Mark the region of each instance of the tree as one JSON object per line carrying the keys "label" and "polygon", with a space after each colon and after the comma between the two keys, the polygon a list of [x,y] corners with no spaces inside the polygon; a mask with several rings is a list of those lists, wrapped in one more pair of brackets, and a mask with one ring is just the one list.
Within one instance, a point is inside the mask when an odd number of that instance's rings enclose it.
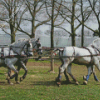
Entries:
{"label": "tree", "polygon": [[51,20],[51,49],[55,48],[54,47],[53,34],[54,36],[54,6],[55,0],[53,0],[51,1],[52,5],[52,9]]}
{"label": "tree", "polygon": [[75,46],[75,40],[76,32],[75,34],[76,29],[78,29],[80,25],[77,25],[75,28],[75,24],[74,26],[76,20],[75,17],[76,8],[75,10],[76,4],[78,0],[72,0],[72,2],[69,2],[70,6],[70,8],[67,1],[63,1],[63,3],[61,4],[58,2],[59,5],[62,5],[62,8],[59,13],[62,17],[62,18],[66,20],[66,22],[70,24],[71,28],[71,30],[69,31],[66,29],[60,26],[59,28],[63,29],[68,33],[69,33],[72,38],[72,46]]}
{"label": "tree", "polygon": [[31,22],[31,29],[30,27],[31,33],[29,33],[23,30],[25,29],[22,29],[21,26],[19,30],[24,33],[28,35],[30,38],[34,38],[35,36],[36,29],[40,26],[50,21],[51,19],[52,18],[48,18],[45,16],[44,18],[45,13],[45,9],[44,4],[45,2],[41,0],[33,0],[35,1],[32,0],[28,1],[30,0],[26,0],[25,4],[26,4],[27,13],[29,10],[29,14],[30,18],[23,18],[23,20],[30,22]]}
{"label": "tree", "polygon": [[25,12],[25,8],[22,12],[20,16],[19,13],[21,10],[22,4],[21,4],[23,0],[2,0],[1,3],[1,4],[6,10],[6,14],[7,18],[5,20],[2,16],[0,19],[1,21],[5,22],[9,25],[10,31],[11,32],[6,31],[3,26],[2,29],[5,33],[10,35],[11,37],[11,43],[15,42],[15,35],[18,30],[19,26],[20,26],[22,17]]}
{"label": "tree", "polygon": [[[84,44],[84,29],[85,25],[84,27],[85,22],[89,19],[90,16],[92,11],[91,11],[89,6],[86,6],[86,4],[83,3],[87,1],[83,0],[80,0],[79,3],[80,3],[81,13],[81,21],[78,22],[82,22],[80,24],[82,23],[82,27],[81,34],[82,32],[81,41],[81,45],[83,48]],[[78,18],[78,20],[79,20],[79,19]],[[84,5],[85,5],[85,6],[84,6]]]}
{"label": "tree", "polygon": [[[92,1],[88,0],[88,1],[93,12],[97,20],[98,24],[98,28],[99,32],[98,35],[100,38],[100,0],[94,0]],[[95,33],[95,30],[92,31]]]}
{"label": "tree", "polygon": [[85,23],[89,18],[89,17],[91,13],[91,11],[89,7],[85,7],[84,9],[83,5],[83,1],[79,0],[72,0],[72,2],[70,1],[71,2],[67,2],[66,0],[62,3],[62,7],[64,7],[60,10],[59,14],[63,17],[62,18],[66,20],[66,23],[70,25],[71,26],[71,30],[69,31],[68,29],[61,26],[58,28],[64,29],[69,35],[70,33],[70,35],[72,38],[72,46],[75,46],[75,37],[77,34],[76,35],[76,30],[79,29],[80,26],[82,26],[82,36],[83,34],[82,39],[82,45],[83,47],[83,42],[84,38],[83,40],[84,34],[84,26],[86,26]]}
{"label": "tree", "polygon": [[[59,11],[61,7],[61,5],[57,5],[56,2],[58,1],[54,0],[50,0],[50,1],[45,0],[46,12],[49,18],[51,19],[51,23],[49,23],[47,24],[51,26],[51,35],[50,33],[51,39],[51,70],[49,71],[54,71],[53,65],[54,67],[53,63],[54,64],[53,60],[55,59],[52,59],[52,51],[54,48],[54,28],[60,25],[65,21],[61,20],[59,20],[59,19],[60,15],[59,17]],[[62,0],[59,2],[62,3]],[[60,22],[59,24],[58,19]],[[57,9],[57,10],[56,11],[56,9]]]}

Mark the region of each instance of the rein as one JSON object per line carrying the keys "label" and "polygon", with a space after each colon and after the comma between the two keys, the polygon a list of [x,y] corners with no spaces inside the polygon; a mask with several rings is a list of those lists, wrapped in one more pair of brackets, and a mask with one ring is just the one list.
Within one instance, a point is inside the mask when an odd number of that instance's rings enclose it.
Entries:
{"label": "rein", "polygon": [[100,55],[100,50],[98,49],[93,45],[90,46],[95,49],[99,52]]}
{"label": "rein", "polygon": [[[60,57],[65,58],[69,57],[67,58],[73,57],[77,58],[86,57],[91,57],[92,58],[94,56],[100,56],[100,51],[96,48],[94,48],[98,50],[96,51],[99,51],[99,54],[92,54],[92,53],[88,48],[84,47],[83,48],[88,50],[89,51],[91,55],[87,55],[79,56],[75,56],[75,50],[73,46],[74,51],[72,56],[60,56]],[[58,49],[60,52],[64,52],[62,51],[65,49],[61,50],[57,48],[57,49],[53,52],[55,56],[57,54],[55,53]],[[56,56],[55,58],[57,58]],[[91,45],[91,47],[92,47],[92,46]]]}
{"label": "rein", "polygon": [[[12,47],[17,48],[22,48],[20,47],[10,46],[9,49],[9,55],[4,57],[4,48],[5,47],[1,48],[1,58],[0,56],[1,60],[3,57],[3,59],[8,58],[18,57],[19,58],[27,57],[27,56],[22,54],[21,56],[21,52],[24,51],[24,47],[29,43],[25,43],[21,50],[20,54],[19,54],[15,51],[14,51]],[[11,50],[15,53],[18,55],[10,55],[10,50]],[[26,54],[26,53],[25,52],[25,54]]]}

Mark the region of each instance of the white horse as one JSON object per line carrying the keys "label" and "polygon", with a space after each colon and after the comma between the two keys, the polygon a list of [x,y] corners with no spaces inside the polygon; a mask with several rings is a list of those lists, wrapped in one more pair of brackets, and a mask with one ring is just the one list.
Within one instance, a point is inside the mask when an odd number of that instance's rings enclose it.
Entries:
{"label": "white horse", "polygon": [[[8,77],[7,79],[9,84],[11,84],[10,79],[11,79],[16,76],[18,76],[18,71],[21,69],[19,68],[21,67],[25,70],[25,74],[20,78],[20,82],[21,81],[26,77],[27,73],[27,69],[24,63],[24,62],[27,58],[28,56],[32,56],[33,54],[33,46],[31,41],[29,40],[25,41],[22,41],[16,42],[12,44],[7,47],[3,48],[0,48],[0,66],[3,66],[8,68],[9,69],[8,72]],[[34,49],[36,49],[36,52],[38,48],[37,43],[38,42],[34,41]],[[10,76],[10,70],[12,70],[16,73],[12,76]],[[18,83],[18,77],[15,78],[16,83]],[[16,66],[14,65],[21,66],[17,68],[19,69],[16,69],[14,66]]]}
{"label": "white horse", "polygon": [[57,78],[56,80],[58,85],[62,84],[61,83],[61,74],[64,72],[66,78],[69,83],[70,81],[66,73],[66,68],[67,70],[67,72],[72,78],[76,83],[77,84],[79,84],[75,77],[72,75],[71,70],[71,64],[74,63],[84,65],[86,65],[88,70],[88,74],[87,74],[86,78],[83,79],[85,79],[84,84],[87,84],[87,82],[89,78],[89,77],[91,74],[92,73],[94,74],[94,78],[97,82],[98,80],[95,74],[94,67],[95,65],[100,72],[100,64],[99,66],[100,58],[100,38],[97,39],[92,42],[94,43],[91,43],[88,47],[84,48],[72,47],[73,46],[68,47],[64,47],[64,49],[63,50],[59,49],[54,50],[57,51],[54,53],[58,53],[59,51],[59,56],[62,62],[62,64],[59,69],[59,73]]}
{"label": "white horse", "polygon": [[[37,39],[32,38],[31,40],[30,38],[30,40],[32,44],[33,48],[32,52],[33,50],[33,56],[35,52],[36,54],[37,52],[38,58],[35,59],[36,61],[40,59],[42,54],[42,49],[41,44],[39,38]],[[28,61],[28,57],[29,56],[25,57],[22,59],[21,59],[25,65],[26,65]],[[27,41],[29,40],[25,38],[21,38],[17,41],[20,42]],[[22,68],[24,67],[19,63],[17,64],[18,68],[17,68],[19,72],[21,68]],[[11,78],[11,79],[15,77],[15,80],[18,79],[18,74],[16,75],[15,73]],[[11,70],[9,70],[9,75],[11,75]],[[21,81],[24,79],[20,78],[20,82]],[[17,83],[19,83],[18,81]],[[25,54],[26,56],[26,53]]]}

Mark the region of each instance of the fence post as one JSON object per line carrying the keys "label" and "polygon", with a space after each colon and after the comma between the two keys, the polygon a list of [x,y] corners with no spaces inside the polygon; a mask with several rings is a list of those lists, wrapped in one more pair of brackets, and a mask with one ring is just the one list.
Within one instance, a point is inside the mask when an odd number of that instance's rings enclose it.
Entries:
{"label": "fence post", "polygon": [[52,73],[56,73],[54,71],[54,61],[53,54],[53,50],[51,50],[51,68],[50,72]]}

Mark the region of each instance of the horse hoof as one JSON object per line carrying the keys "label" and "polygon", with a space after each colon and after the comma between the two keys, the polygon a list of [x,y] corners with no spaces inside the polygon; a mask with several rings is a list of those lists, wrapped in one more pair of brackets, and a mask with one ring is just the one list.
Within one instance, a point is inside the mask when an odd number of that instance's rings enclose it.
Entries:
{"label": "horse hoof", "polygon": [[16,84],[20,84],[20,82],[18,81],[16,81]]}
{"label": "horse hoof", "polygon": [[58,88],[61,84],[61,82],[57,82]]}
{"label": "horse hoof", "polygon": [[86,80],[86,76],[83,76],[83,80]]}
{"label": "horse hoof", "polygon": [[87,85],[87,81],[84,81],[83,84],[86,85]]}
{"label": "horse hoof", "polygon": [[79,85],[79,82],[74,83],[77,85]]}
{"label": "horse hoof", "polygon": [[12,81],[11,83],[8,84],[13,85]]}

